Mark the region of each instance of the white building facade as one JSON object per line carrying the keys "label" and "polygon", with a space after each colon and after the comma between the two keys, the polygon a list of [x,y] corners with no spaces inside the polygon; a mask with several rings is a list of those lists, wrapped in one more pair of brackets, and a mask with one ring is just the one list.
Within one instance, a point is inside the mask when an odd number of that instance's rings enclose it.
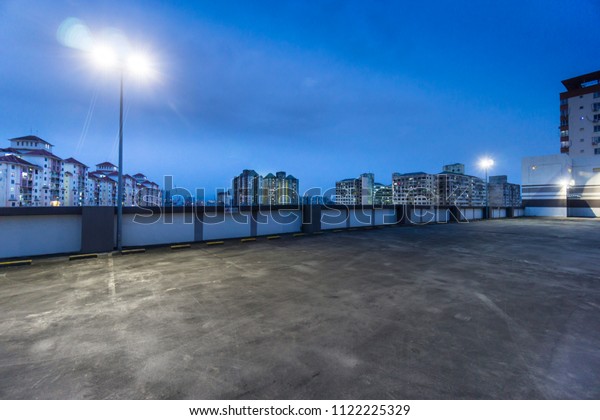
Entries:
{"label": "white building facade", "polygon": [[[10,147],[0,149],[0,154],[2,171],[0,185],[0,206],[115,206],[117,202],[118,167],[110,162],[98,164],[95,171],[90,172],[88,166],[73,158],[63,159],[53,154],[53,145],[37,136],[32,135],[10,139]],[[162,204],[162,192],[159,185],[149,180],[142,173],[132,176],[125,174],[123,178],[124,184],[123,205],[127,206],[142,205],[150,205],[157,206]],[[17,180],[17,171],[20,175]]]}
{"label": "white building facade", "polygon": [[600,70],[562,81],[566,91],[560,93],[560,154],[542,156],[526,157],[522,159],[522,197],[526,216],[563,216],[600,217]]}
{"label": "white building facade", "polygon": [[522,160],[522,197],[526,216],[551,216],[600,217],[600,156],[591,156],[573,157],[567,154],[556,154],[543,156],[527,157]]}
{"label": "white building facade", "polygon": [[560,141],[561,147],[560,151],[573,157],[596,156],[600,155],[600,70],[592,73],[586,74],[562,81],[567,91],[560,93]]}
{"label": "white building facade", "polygon": [[62,161],[63,184],[62,193],[62,205],[67,206],[81,206],[85,205],[87,197],[86,198],[88,179],[88,167],[82,163],[73,158],[69,158]]}
{"label": "white building facade", "polygon": [[0,206],[5,207],[11,207],[34,206],[34,185],[39,169],[40,168],[22,159],[15,155],[5,155],[0,157]]}

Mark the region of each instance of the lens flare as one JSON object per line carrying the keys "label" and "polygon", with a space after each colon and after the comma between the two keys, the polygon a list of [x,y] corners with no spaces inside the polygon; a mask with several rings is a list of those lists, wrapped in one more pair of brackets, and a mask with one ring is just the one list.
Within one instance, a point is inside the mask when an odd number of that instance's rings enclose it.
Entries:
{"label": "lens flare", "polygon": [[90,51],[92,49],[93,39],[88,28],[83,21],[73,17],[69,17],[61,23],[57,31],[57,40],[62,44],[70,48],[86,51]]}
{"label": "lens flare", "polygon": [[104,29],[94,36],[83,21],[74,17],[69,17],[59,25],[56,35],[57,39],[63,46],[87,52],[95,66],[102,69],[112,69],[117,68],[133,75],[137,79],[149,79],[156,77],[156,72],[150,59],[147,55],[133,50],[127,37],[121,30],[109,27]]}
{"label": "lens flare", "polygon": [[124,57],[128,57],[131,53],[131,47],[128,39],[126,35],[120,30],[116,28],[109,27],[102,30],[98,37],[98,41],[105,45],[109,46],[115,53],[121,61]]}

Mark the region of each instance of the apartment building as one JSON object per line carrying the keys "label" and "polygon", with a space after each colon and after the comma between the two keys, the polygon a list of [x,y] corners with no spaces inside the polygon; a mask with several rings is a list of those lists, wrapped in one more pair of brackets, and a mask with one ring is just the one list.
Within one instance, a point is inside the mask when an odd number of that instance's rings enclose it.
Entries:
{"label": "apartment building", "polygon": [[428,174],[424,172],[403,173],[405,174],[395,173],[392,174],[392,196],[393,204],[404,205],[404,204],[421,205],[438,205],[438,176],[433,174]]}
{"label": "apartment building", "polygon": [[463,164],[458,163],[443,166],[444,171],[437,174],[430,174],[423,172],[416,172],[403,174],[397,173],[392,174],[392,196],[394,204],[408,205],[435,206],[480,207],[486,204],[486,186],[485,181],[477,177],[465,174]]}
{"label": "apartment building", "polygon": [[131,188],[132,199],[133,205],[148,206],[161,206],[163,201],[162,198],[162,192],[160,189],[159,185],[154,182],[149,180],[143,173],[137,173],[131,177],[133,184],[125,189],[125,195],[129,194],[127,188]]}
{"label": "apartment building", "polygon": [[31,206],[35,205],[34,196],[34,185],[35,179],[40,168],[14,155],[0,155],[0,206],[5,207],[12,207]]}
{"label": "apartment building", "polygon": [[373,203],[378,206],[385,205],[393,205],[393,194],[392,185],[386,185],[379,183],[374,183]]}
{"label": "apartment building", "polygon": [[500,176],[492,176],[489,178],[488,189],[488,193],[489,205],[492,207],[520,207],[522,203],[521,196],[521,186],[517,184],[509,183],[505,174]]}
{"label": "apartment building", "polygon": [[220,206],[230,207],[232,203],[232,195],[231,191],[218,191],[217,194],[216,199],[216,203],[219,207]]}
{"label": "apartment building", "polygon": [[600,156],[600,70],[562,81],[566,91],[560,93],[560,152],[576,157]]}
{"label": "apartment building", "polygon": [[[88,166],[72,157],[63,159],[53,154],[53,145],[37,136],[32,135],[10,139],[10,147],[0,149],[3,169],[6,173],[0,183],[0,206],[82,206],[86,205],[101,206],[114,206],[117,202],[118,167],[110,162],[104,162],[97,165],[95,171],[90,172]],[[149,180],[142,174],[131,175],[123,174],[123,202],[124,206],[143,205],[162,205],[162,194],[159,185]],[[17,180],[17,171],[21,177]],[[14,174],[15,179],[9,178]]]}
{"label": "apartment building", "polygon": [[286,172],[280,171],[275,174],[269,173],[264,177],[260,175],[255,171],[250,169],[244,169],[241,174],[233,178],[232,184],[233,206],[267,205],[288,204],[298,203],[299,180],[291,175],[286,175]]}
{"label": "apartment building", "polygon": [[485,181],[477,177],[469,175],[453,172],[443,172],[437,175],[439,199],[438,204],[445,206],[470,207],[478,207],[486,205],[486,186]]}
{"label": "apartment building", "polygon": [[567,216],[600,217],[600,70],[590,73],[561,81],[566,90],[560,93],[560,133],[560,154],[528,157],[522,158],[522,196],[526,216]]}
{"label": "apartment building", "polygon": [[46,141],[36,136],[31,135],[9,139],[10,147],[2,150],[5,155],[14,155],[33,165],[38,167],[37,173],[34,171],[34,178],[32,181],[32,200],[26,205],[41,206],[59,205],[62,195],[62,159],[52,153],[53,145]]}
{"label": "apartment building", "polygon": [[[118,184],[118,167],[110,162],[103,162],[96,165],[96,170],[88,174],[89,182],[89,193],[92,198],[89,205],[112,206],[117,204]],[[157,184],[151,181],[142,173],[138,173],[132,176],[127,174],[123,174],[123,206],[158,206],[162,205],[162,192]]]}
{"label": "apartment building", "polygon": [[240,175],[233,178],[232,186],[233,194],[233,206],[247,206],[259,204],[259,198],[262,181],[260,176],[256,171],[248,169],[244,169]]}
{"label": "apartment building", "polygon": [[335,203],[345,205],[372,205],[374,202],[374,173],[364,173],[358,177],[345,179],[336,182],[336,188]]}
{"label": "apartment building", "polygon": [[286,176],[286,172],[280,171],[273,175],[272,173],[268,173],[265,177],[261,179],[260,186],[260,197],[259,204],[266,204],[275,205],[282,204],[293,204],[298,203],[298,194],[299,180],[291,175]]}
{"label": "apartment building", "polygon": [[88,166],[71,157],[62,161],[63,187],[61,190],[62,194],[61,199],[62,205],[67,206],[83,206],[86,202],[88,170]]}

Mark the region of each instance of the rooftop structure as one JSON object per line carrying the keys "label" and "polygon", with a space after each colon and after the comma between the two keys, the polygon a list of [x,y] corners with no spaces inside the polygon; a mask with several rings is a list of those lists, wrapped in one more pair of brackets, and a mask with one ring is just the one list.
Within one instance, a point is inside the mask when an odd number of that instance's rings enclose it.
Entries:
{"label": "rooftop structure", "polygon": [[453,163],[455,164],[444,165],[442,171],[448,173],[465,174],[465,165],[461,163]]}
{"label": "rooftop structure", "polygon": [[52,151],[53,145],[37,136],[31,135],[20,137],[10,139],[11,147],[13,149],[23,152],[30,150],[46,150],[50,152]]}

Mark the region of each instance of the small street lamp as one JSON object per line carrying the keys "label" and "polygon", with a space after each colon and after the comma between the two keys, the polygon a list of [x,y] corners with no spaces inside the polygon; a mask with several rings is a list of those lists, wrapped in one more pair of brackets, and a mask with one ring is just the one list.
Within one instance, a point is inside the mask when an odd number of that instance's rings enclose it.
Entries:
{"label": "small street lamp", "polygon": [[575,185],[573,184],[575,183],[573,179],[570,179],[566,178],[559,181],[559,185],[565,189],[565,216],[569,218],[569,200],[574,198],[576,198],[571,195],[570,188]]}

